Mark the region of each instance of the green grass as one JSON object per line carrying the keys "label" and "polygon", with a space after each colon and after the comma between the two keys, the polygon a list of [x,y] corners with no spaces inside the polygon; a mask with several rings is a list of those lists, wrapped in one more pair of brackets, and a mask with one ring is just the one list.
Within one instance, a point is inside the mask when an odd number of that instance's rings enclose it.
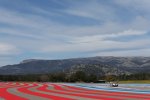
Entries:
{"label": "green grass", "polygon": [[129,80],[125,81],[119,81],[119,83],[128,84],[129,83],[142,84],[150,84],[150,80]]}

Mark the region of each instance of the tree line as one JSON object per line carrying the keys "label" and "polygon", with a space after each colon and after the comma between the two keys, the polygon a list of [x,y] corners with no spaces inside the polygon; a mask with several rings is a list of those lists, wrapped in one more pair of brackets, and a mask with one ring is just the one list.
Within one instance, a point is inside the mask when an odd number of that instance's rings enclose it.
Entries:
{"label": "tree line", "polygon": [[115,75],[108,75],[100,76],[93,74],[95,73],[91,74],[88,74],[82,71],[77,71],[75,72],[70,74],[62,72],[60,73],[46,74],[42,74],[26,75],[0,75],[0,81],[27,81],[34,82],[32,81],[37,82],[98,82],[98,80],[114,81],[119,80],[150,80],[150,73],[140,73],[127,75],[125,74],[117,76]]}

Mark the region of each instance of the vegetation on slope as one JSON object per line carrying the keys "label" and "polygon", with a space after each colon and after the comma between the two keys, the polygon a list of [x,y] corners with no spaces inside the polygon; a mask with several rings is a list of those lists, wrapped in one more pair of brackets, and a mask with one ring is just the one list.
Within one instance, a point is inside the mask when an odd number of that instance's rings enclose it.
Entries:
{"label": "vegetation on slope", "polygon": [[[140,82],[138,81],[137,80],[150,80],[150,74],[148,73],[142,73],[127,75],[123,74],[125,75],[115,76],[117,75],[112,75],[98,76],[93,73],[94,74],[86,74],[86,73],[82,71],[78,71],[76,72],[71,74],[67,74],[62,72],[63,73],[48,74],[44,74],[28,75],[0,75],[0,80],[3,81],[31,81],[48,82],[97,82],[98,80],[102,80],[111,81],[120,80],[122,82]],[[135,80],[137,81],[129,81],[131,80]],[[144,81],[146,82],[148,81]]]}

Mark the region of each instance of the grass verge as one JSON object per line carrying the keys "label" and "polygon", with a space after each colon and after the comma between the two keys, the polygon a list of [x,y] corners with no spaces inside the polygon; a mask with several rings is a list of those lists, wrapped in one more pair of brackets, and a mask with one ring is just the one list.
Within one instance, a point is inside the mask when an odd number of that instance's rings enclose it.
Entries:
{"label": "grass verge", "polygon": [[129,80],[125,81],[119,81],[119,83],[126,84],[130,83],[139,84],[150,84],[150,80]]}

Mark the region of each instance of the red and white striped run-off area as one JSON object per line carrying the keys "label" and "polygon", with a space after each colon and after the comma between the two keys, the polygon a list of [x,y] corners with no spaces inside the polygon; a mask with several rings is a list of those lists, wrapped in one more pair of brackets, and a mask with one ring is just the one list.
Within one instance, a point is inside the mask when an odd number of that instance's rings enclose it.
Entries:
{"label": "red and white striped run-off area", "polygon": [[0,85],[0,100],[150,100],[150,94],[135,93],[123,92],[115,92],[103,90],[93,90],[85,88],[73,86],[61,83],[39,83],[35,82],[31,83],[25,82],[1,82]]}

